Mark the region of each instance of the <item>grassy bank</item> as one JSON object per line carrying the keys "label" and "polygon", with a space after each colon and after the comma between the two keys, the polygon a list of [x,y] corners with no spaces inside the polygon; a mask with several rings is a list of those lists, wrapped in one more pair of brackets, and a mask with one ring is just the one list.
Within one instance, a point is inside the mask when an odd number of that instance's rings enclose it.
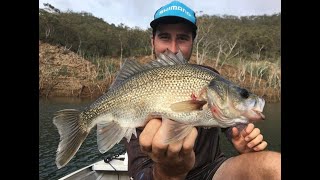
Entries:
{"label": "grassy bank", "polygon": [[[228,62],[224,62],[216,63],[216,61],[212,59],[208,59],[203,65],[209,66],[214,68],[220,72],[220,74],[233,82],[238,84],[263,97],[264,97],[267,102],[276,102],[280,101],[281,97],[281,77],[280,60],[274,60],[274,62],[270,62],[270,60],[247,60],[236,58],[228,60]],[[107,88],[112,83],[120,67],[120,64],[124,62],[124,59],[107,57],[96,57],[89,60],[96,65],[98,73],[97,78],[98,81],[104,81]],[[140,63],[144,63],[148,62],[153,58],[150,56],[144,56],[142,57],[135,57],[134,59],[138,60]],[[196,63],[196,57],[193,55],[190,61],[192,63]]]}

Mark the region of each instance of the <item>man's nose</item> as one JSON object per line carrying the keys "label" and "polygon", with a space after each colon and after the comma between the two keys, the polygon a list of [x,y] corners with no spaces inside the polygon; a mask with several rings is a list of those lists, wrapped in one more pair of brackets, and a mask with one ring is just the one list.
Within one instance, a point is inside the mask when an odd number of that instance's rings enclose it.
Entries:
{"label": "man's nose", "polygon": [[178,43],[176,41],[172,41],[170,46],[169,50],[175,54],[177,54],[179,49]]}

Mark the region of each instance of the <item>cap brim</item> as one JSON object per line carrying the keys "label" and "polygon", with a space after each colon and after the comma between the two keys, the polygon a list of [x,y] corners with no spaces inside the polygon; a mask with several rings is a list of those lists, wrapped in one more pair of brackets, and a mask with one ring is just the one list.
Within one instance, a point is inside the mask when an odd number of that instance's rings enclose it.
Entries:
{"label": "cap brim", "polygon": [[197,30],[197,26],[191,22],[183,18],[175,16],[164,16],[166,17],[161,17],[152,21],[150,24],[150,26],[154,29],[159,23],[170,24],[184,23],[188,24],[195,30]]}

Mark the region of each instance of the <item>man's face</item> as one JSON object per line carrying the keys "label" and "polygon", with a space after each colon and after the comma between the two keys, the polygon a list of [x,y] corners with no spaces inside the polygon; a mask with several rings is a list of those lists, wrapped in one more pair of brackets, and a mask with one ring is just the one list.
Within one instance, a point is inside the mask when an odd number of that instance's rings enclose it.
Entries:
{"label": "man's face", "polygon": [[186,61],[187,60],[189,60],[191,56],[193,44],[192,33],[192,29],[188,25],[179,23],[180,24],[162,24],[158,25],[157,29],[154,36],[152,40],[152,44],[155,52],[156,57],[160,53],[165,52],[167,48],[168,49],[174,53],[176,54],[180,49]]}

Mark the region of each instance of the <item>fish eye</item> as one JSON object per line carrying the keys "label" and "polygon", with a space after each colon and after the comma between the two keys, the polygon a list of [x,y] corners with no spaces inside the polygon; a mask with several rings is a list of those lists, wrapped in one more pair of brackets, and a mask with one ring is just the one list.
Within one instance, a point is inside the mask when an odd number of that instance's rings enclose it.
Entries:
{"label": "fish eye", "polygon": [[245,99],[247,99],[249,96],[249,92],[245,89],[241,89],[240,92],[241,97]]}

